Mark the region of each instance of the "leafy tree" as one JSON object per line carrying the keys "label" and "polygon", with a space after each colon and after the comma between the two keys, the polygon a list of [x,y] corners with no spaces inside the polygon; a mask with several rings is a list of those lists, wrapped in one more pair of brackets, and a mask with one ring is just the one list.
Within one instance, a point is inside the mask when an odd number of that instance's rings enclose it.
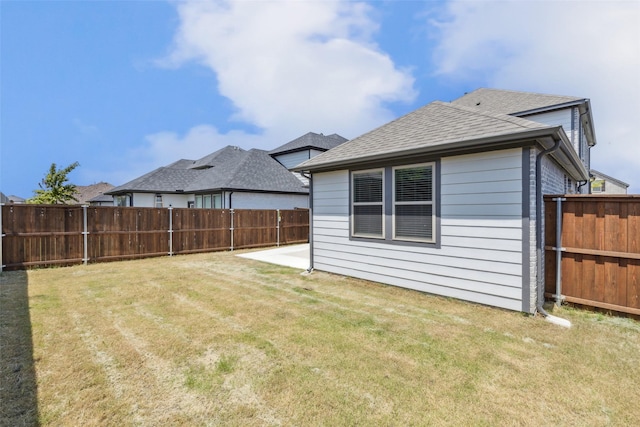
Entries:
{"label": "leafy tree", "polygon": [[43,180],[38,184],[41,189],[34,190],[34,197],[28,200],[27,203],[40,204],[66,204],[71,201],[79,202],[75,197],[78,192],[74,184],[67,183],[68,179],[67,177],[69,173],[79,166],[79,162],[75,162],[63,169],[58,169],[55,163],[51,164],[49,171]]}

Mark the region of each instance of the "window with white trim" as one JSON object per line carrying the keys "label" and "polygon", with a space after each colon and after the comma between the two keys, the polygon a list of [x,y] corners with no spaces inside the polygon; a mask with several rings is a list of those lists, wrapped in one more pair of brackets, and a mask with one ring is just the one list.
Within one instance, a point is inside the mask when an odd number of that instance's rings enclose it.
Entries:
{"label": "window with white trim", "polygon": [[352,173],[352,235],[356,237],[384,238],[384,170],[379,169],[377,170],[358,171]]}
{"label": "window with white trim", "polygon": [[434,212],[434,163],[397,167],[393,168],[393,239],[398,240],[425,242],[434,242],[435,217]]}
{"label": "window with white trim", "polygon": [[131,194],[124,194],[122,195],[114,195],[113,198],[114,202],[114,206],[123,207],[127,207],[131,206],[131,198],[132,198]]}
{"label": "window with white trim", "polygon": [[203,194],[195,195],[195,208],[204,208],[208,209],[215,208],[217,209],[222,208],[222,197],[221,193],[216,193],[212,194]]}
{"label": "window with white trim", "polygon": [[155,207],[158,208],[162,208],[163,206],[163,201],[162,194],[156,194],[155,197]]}

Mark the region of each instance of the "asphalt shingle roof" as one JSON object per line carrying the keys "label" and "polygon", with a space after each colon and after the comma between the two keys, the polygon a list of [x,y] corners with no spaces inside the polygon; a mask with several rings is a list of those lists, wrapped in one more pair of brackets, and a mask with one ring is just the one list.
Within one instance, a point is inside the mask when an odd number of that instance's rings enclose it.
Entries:
{"label": "asphalt shingle roof", "polygon": [[159,168],[129,182],[110,190],[108,194],[120,193],[127,191],[156,192],[186,192],[193,193],[223,189],[295,193],[308,193],[308,189],[290,172],[263,150],[254,149],[247,151],[237,147],[228,146],[195,161],[182,159],[167,166]]}
{"label": "asphalt shingle roof", "polygon": [[269,155],[275,155],[295,151],[311,148],[318,149],[324,151],[331,149],[347,141],[347,139],[337,134],[326,135],[310,132],[285,144],[273,150],[269,151]]}
{"label": "asphalt shingle roof", "polygon": [[496,113],[515,115],[529,111],[548,108],[569,103],[577,103],[587,100],[583,98],[567,96],[552,95],[524,92],[484,88],[480,88],[461,97],[451,102],[452,105],[476,108]]}
{"label": "asphalt shingle roof", "polygon": [[422,149],[461,142],[510,135],[541,129],[555,129],[551,126],[503,114],[498,114],[443,102],[436,101],[317,156],[297,166],[296,170],[314,169],[349,160],[355,162]]}
{"label": "asphalt shingle roof", "polygon": [[[114,187],[113,185],[105,182],[98,183],[86,186],[76,186],[77,193],[75,196],[79,204],[81,204],[96,200],[96,198],[103,195]],[[111,196],[107,196],[108,199],[111,199]]]}

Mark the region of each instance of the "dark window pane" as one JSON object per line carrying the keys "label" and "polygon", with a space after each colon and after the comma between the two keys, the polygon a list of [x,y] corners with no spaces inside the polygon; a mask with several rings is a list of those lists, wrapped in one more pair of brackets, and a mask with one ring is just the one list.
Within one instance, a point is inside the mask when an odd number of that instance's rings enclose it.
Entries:
{"label": "dark window pane", "polygon": [[432,167],[423,167],[400,169],[395,169],[395,202],[426,201],[432,201]]}
{"label": "dark window pane", "polygon": [[382,179],[382,174],[381,170],[376,172],[360,173],[354,174],[353,185],[354,183],[353,194],[353,200],[355,203],[378,202],[382,202],[382,194],[383,190]]}
{"label": "dark window pane", "polygon": [[383,224],[382,207],[381,205],[367,205],[363,206],[354,206],[354,234],[359,235],[369,235],[382,236],[382,228]]}
{"label": "dark window pane", "polygon": [[395,212],[395,234],[396,238],[415,238],[428,240],[432,239],[433,234],[432,225],[432,205],[396,205]]}

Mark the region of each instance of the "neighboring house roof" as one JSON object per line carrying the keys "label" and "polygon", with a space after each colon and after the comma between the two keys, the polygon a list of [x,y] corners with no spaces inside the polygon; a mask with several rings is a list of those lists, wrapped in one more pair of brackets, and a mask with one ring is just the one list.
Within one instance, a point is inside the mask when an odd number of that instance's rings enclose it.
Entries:
{"label": "neighboring house roof", "polygon": [[9,195],[8,198],[10,202],[15,203],[25,203],[26,201],[25,199],[19,196],[13,195]]}
{"label": "neighboring house roof", "polygon": [[347,141],[347,139],[337,134],[327,135],[310,132],[285,144],[273,150],[269,151],[269,154],[273,156],[307,149],[316,149],[322,151],[326,151],[335,147]]}
{"label": "neighboring house roof", "polygon": [[6,196],[4,193],[0,192],[0,203],[8,204],[9,203],[24,203],[25,199],[18,196],[12,195]]}
{"label": "neighboring house roof", "polygon": [[90,203],[98,203],[109,202],[113,202],[113,196],[109,195],[101,194],[99,195],[94,197],[87,201]]}
{"label": "neighboring house roof", "polygon": [[227,146],[196,161],[190,166],[187,167],[190,169],[204,169],[216,166],[220,167],[226,163],[230,163],[237,162],[245,151],[245,150],[235,146]]}
{"label": "neighboring house roof", "polygon": [[228,146],[195,161],[182,159],[167,166],[159,168],[129,182],[111,190],[106,194],[116,194],[124,192],[193,193],[216,190],[236,190],[270,192],[299,193],[308,193],[308,189],[304,187],[298,179],[263,150],[254,149],[247,151],[237,147]]}
{"label": "neighboring house roof", "polygon": [[551,107],[558,108],[571,105],[576,105],[585,102],[585,98],[566,96],[552,95],[514,91],[484,88],[479,88],[451,102],[453,105],[477,108],[496,113],[515,115],[524,114]]}
{"label": "neighboring house roof", "polygon": [[109,194],[115,194],[127,191],[150,192],[171,192],[171,193],[184,191],[185,187],[200,175],[204,171],[178,168],[166,166],[168,167],[161,167],[139,177],[120,186],[118,186],[106,193]]}
{"label": "neighboring house roof", "polygon": [[615,183],[623,187],[628,188],[630,184],[627,183],[612,177],[596,170],[592,169],[590,171],[591,175],[593,175]]}
{"label": "neighboring house roof", "polygon": [[86,186],[76,186],[77,193],[75,197],[80,204],[89,203],[92,199],[105,193],[114,188],[114,185],[104,182],[98,183]]}
{"label": "neighboring house roof", "polygon": [[503,114],[498,114],[443,102],[436,101],[417,110],[326,152],[306,161],[294,168],[299,171],[330,170],[350,165],[432,153],[459,152],[464,149],[483,150],[513,142],[546,138],[547,144],[553,147],[553,141],[561,140],[561,150],[555,153],[576,179],[587,179],[588,173],[575,152],[561,126],[551,126]]}

